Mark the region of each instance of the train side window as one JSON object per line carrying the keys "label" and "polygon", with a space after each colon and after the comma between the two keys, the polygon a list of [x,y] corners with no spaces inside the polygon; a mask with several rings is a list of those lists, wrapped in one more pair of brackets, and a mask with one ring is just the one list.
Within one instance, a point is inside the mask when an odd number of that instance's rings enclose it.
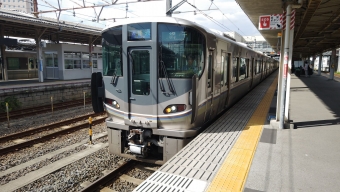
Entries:
{"label": "train side window", "polygon": [[225,54],[225,72],[224,74],[225,78],[224,76],[225,81],[225,85],[227,85],[229,80],[228,77],[230,62],[230,54],[228,53],[229,54]]}
{"label": "train side window", "polygon": [[246,59],[246,78],[250,77],[249,76],[249,69],[250,71],[249,67],[250,69],[249,64],[249,59]]}
{"label": "train side window", "polygon": [[247,72],[246,59],[244,58],[240,58],[240,66],[239,77],[239,81],[240,81],[246,78],[246,70]]}
{"label": "train side window", "polygon": [[224,85],[224,70],[225,66],[224,68],[225,62],[223,54],[221,57],[221,87],[225,86]]}
{"label": "train side window", "polygon": [[256,60],[256,65],[255,74],[259,74],[260,72],[260,60]]}
{"label": "train side window", "polygon": [[238,57],[234,57],[233,60],[233,62],[232,71],[233,69],[232,73],[233,71],[232,75],[233,73],[232,78],[232,82],[236,82],[238,81],[238,77],[239,63],[239,59]]}
{"label": "train side window", "polygon": [[210,53],[208,59],[209,59],[208,64],[208,88],[210,88],[212,84],[212,56]]}

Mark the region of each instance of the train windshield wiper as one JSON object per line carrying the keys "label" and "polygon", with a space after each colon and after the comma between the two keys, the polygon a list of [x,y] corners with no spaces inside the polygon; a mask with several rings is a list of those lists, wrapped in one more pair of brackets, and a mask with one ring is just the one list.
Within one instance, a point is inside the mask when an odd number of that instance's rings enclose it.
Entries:
{"label": "train windshield wiper", "polygon": [[[168,85],[169,89],[172,93],[175,93],[175,91],[173,87],[172,83],[167,74],[167,71],[164,63],[162,59],[162,46],[161,44],[160,51],[160,65],[161,71],[162,71]],[[161,88],[161,89],[164,93],[165,91],[163,84],[164,83],[160,84]],[[160,82],[162,81],[159,78]]]}
{"label": "train windshield wiper", "polygon": [[111,84],[114,85],[116,84],[116,79],[117,81],[118,77],[116,74],[116,71],[114,71],[113,74],[111,81]]}
{"label": "train windshield wiper", "polygon": [[160,61],[161,67],[161,71],[162,71],[164,76],[166,79],[167,85],[168,83],[169,90],[173,93],[175,92],[170,79],[167,74],[166,68],[163,61],[162,60]]}

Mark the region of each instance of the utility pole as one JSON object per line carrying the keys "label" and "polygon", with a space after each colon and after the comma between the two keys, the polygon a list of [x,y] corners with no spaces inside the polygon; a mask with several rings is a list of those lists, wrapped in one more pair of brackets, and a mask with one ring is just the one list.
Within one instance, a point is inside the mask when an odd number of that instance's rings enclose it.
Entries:
{"label": "utility pole", "polygon": [[[169,10],[172,8],[172,0],[166,0],[166,14],[168,11]],[[170,17],[172,16],[172,13],[170,13],[168,14],[166,15]]]}
{"label": "utility pole", "polygon": [[[38,5],[37,0],[33,0],[33,7],[34,5],[33,9],[34,13],[38,12]],[[36,18],[37,16],[38,18],[38,14],[34,14]]]}

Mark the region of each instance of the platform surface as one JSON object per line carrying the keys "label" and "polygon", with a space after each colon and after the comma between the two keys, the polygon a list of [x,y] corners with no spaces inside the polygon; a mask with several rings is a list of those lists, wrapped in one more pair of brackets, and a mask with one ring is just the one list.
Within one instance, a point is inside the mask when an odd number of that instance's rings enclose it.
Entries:
{"label": "platform surface", "polygon": [[272,129],[268,124],[264,126],[263,132],[247,179],[244,192],[280,191],[284,192],[289,191],[324,191],[331,192],[339,191],[340,187],[340,85],[340,78],[335,75],[333,80],[329,80],[329,74],[323,74],[319,77],[316,71],[310,78],[302,76],[298,77],[292,75],[291,81],[290,110],[290,118],[296,129],[286,129],[282,130]]}
{"label": "platform surface", "polygon": [[[246,174],[243,168],[226,162],[234,162],[234,160],[229,161],[227,157],[229,153],[232,153],[234,158],[243,162],[242,165],[246,165],[250,166],[251,160],[256,149],[255,144],[252,150],[248,148],[255,143],[257,143],[257,139],[252,140],[246,139],[255,134],[259,138],[264,121],[266,118],[271,100],[269,99],[267,109],[257,108],[265,96],[269,87],[272,87],[272,95],[274,95],[276,84],[274,81],[277,76],[277,72],[271,75],[219,118],[159,169],[133,191],[177,191],[198,192],[207,190],[216,191],[217,188],[223,188],[223,184],[215,180],[220,173],[221,167],[227,167],[221,175],[228,174],[233,177],[241,177],[229,183],[240,189],[243,186]],[[252,115],[262,113],[262,118],[253,117]],[[236,171],[230,174],[228,167],[232,167]],[[208,189],[211,183],[216,184],[214,188]],[[242,140],[246,142],[236,143],[236,141]],[[243,138],[243,132],[248,132]],[[242,131],[247,126],[247,131]],[[237,144],[237,149],[232,147]],[[252,142],[253,144],[246,143],[248,141]]]}
{"label": "platform surface", "polygon": [[37,79],[24,79],[20,80],[14,80],[4,81],[0,80],[0,90],[3,89],[12,89],[36,87],[43,86],[60,85],[69,84],[86,83],[90,83],[91,79],[85,79],[67,80],[46,80],[45,78],[44,82],[39,82],[39,80]]}

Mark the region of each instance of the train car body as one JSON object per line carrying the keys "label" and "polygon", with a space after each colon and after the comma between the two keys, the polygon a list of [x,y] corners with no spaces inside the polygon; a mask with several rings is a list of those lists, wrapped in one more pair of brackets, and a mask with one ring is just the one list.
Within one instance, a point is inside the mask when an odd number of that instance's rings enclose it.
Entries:
{"label": "train car body", "polygon": [[208,122],[237,101],[278,67],[278,62],[269,58],[208,29],[186,20],[169,17],[157,17],[155,18],[142,18],[128,19],[114,24],[102,32],[103,66],[103,73],[93,73],[91,82],[93,107],[95,112],[106,110],[108,116],[106,122],[109,138],[109,149],[110,153],[129,158],[162,164],[168,160],[196,136]]}

